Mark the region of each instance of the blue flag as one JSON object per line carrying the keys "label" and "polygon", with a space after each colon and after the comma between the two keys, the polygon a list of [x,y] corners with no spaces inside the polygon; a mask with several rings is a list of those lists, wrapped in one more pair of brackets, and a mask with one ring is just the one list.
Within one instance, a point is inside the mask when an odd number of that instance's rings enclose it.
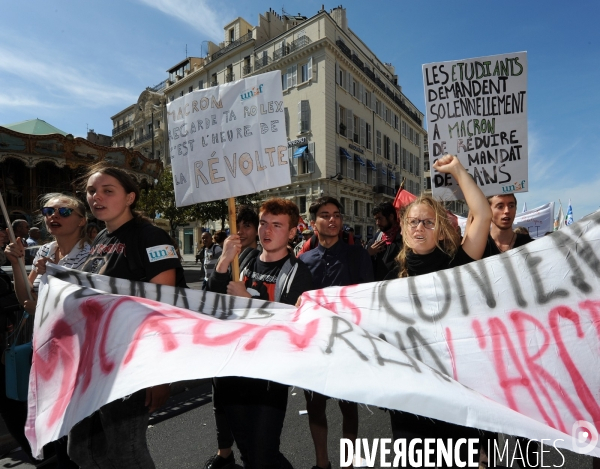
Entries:
{"label": "blue flag", "polygon": [[566,216],[565,223],[567,226],[573,223],[574,222],[573,217],[573,212],[571,202],[569,199],[569,203]]}

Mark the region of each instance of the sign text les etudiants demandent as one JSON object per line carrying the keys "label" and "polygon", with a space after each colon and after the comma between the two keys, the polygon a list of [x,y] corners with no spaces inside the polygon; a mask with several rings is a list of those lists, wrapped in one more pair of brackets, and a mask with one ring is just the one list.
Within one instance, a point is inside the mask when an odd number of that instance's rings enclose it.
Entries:
{"label": "sign text les etudiants demandent", "polygon": [[[445,153],[455,154],[487,196],[528,190],[527,150],[527,52],[521,52],[470,59],[434,63],[423,65],[423,72],[431,165]],[[455,180],[449,175],[437,172],[431,167],[432,194],[445,200],[464,199],[463,195]]]}

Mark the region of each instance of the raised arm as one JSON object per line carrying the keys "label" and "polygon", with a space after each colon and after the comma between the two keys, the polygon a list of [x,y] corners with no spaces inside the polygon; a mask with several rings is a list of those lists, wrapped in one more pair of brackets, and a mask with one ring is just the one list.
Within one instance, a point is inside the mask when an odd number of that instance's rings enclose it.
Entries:
{"label": "raised arm", "polygon": [[472,217],[471,222],[465,230],[462,246],[465,253],[475,260],[481,259],[484,253],[489,233],[492,214],[489,204],[486,197],[470,175],[462,165],[457,157],[453,155],[445,155],[434,163],[433,168],[438,172],[451,174],[459,185],[464,195]]}

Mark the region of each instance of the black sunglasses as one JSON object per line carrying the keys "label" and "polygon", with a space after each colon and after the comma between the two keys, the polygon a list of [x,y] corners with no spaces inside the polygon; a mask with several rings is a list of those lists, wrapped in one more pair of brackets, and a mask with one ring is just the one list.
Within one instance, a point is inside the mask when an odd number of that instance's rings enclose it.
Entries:
{"label": "black sunglasses", "polygon": [[58,210],[59,215],[62,217],[67,217],[71,215],[74,211],[74,209],[66,207],[59,207],[61,208],[56,209],[53,207],[44,207],[40,210],[44,216],[50,216],[54,214],[56,210]]}

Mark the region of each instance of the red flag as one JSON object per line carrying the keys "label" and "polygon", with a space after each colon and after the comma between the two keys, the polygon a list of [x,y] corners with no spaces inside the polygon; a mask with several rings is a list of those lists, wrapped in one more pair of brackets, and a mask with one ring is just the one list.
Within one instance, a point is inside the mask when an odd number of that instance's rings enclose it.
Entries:
{"label": "red flag", "polygon": [[298,230],[301,234],[304,230],[309,229],[309,227],[303,219],[304,218],[300,217],[299,220],[297,227]]}
{"label": "red flag", "polygon": [[408,205],[418,197],[416,196],[406,190],[401,186],[396,195],[395,199],[393,203],[394,207],[398,210]]}

